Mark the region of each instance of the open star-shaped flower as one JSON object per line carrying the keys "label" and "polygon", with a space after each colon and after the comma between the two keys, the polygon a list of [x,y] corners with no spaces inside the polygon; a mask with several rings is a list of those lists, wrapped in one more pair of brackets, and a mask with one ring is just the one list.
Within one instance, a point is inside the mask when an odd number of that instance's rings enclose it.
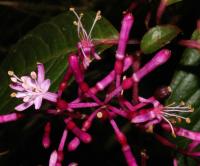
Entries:
{"label": "open star-shaped flower", "polygon": [[34,71],[30,73],[30,76],[23,76],[19,78],[19,77],[15,75],[13,71],[8,71],[8,74],[11,78],[12,83],[10,84],[10,88],[17,91],[15,94],[15,92],[11,94],[11,97],[21,98],[23,99],[23,103],[15,107],[16,110],[18,111],[22,111],[28,108],[34,104],[35,105],[35,109],[40,109],[42,102],[43,99],[45,99],[52,102],[56,102],[57,100],[57,95],[56,93],[48,92],[48,91],[50,87],[50,81],[49,79],[45,79],[45,72],[44,65],[40,63],[37,63],[38,73],[37,75]]}

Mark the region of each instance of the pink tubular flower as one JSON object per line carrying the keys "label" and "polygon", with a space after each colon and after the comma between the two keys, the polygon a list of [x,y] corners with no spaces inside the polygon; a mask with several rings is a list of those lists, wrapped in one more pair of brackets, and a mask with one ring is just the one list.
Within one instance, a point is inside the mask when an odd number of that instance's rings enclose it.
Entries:
{"label": "pink tubular flower", "polygon": [[[190,139],[196,141],[200,141],[200,132],[196,132],[192,131],[182,128],[178,127],[174,127],[174,131],[176,135]],[[170,126],[167,124],[162,124],[162,126],[165,130],[170,131]]]}
{"label": "pink tubular flower", "polygon": [[16,113],[9,113],[11,114],[4,115],[0,115],[0,123],[4,123],[8,122],[15,121],[21,118],[23,115]]}
{"label": "pink tubular flower", "polygon": [[21,98],[23,99],[23,103],[15,107],[16,110],[18,111],[22,111],[28,108],[34,104],[35,106],[35,110],[40,109],[42,103],[42,99],[45,99],[52,102],[56,102],[57,100],[57,94],[49,92],[48,92],[50,85],[50,81],[49,79],[45,79],[45,74],[44,65],[40,63],[37,64],[38,69],[38,73],[37,75],[34,71],[30,73],[30,76],[24,76],[20,77],[20,78],[15,75],[13,71],[8,71],[8,73],[11,78],[12,83],[10,84],[10,88],[17,91],[17,93],[13,93],[12,92],[11,97]]}
{"label": "pink tubular flower", "polygon": [[57,158],[58,158],[58,154],[56,150],[54,150],[51,154],[49,162],[49,166],[56,166]]}
{"label": "pink tubular flower", "polygon": [[151,72],[159,66],[167,62],[168,60],[171,56],[171,51],[167,49],[163,49],[156,53],[156,54],[151,60],[135,73],[134,73],[132,77],[135,82],[139,82],[142,78]]}

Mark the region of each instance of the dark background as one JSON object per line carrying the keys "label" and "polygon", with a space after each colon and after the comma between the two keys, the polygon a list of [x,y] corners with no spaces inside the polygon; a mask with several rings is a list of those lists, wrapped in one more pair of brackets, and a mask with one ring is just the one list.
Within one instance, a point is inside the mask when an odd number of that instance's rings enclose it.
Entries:
{"label": "dark background", "polygon": [[[14,44],[29,31],[39,24],[64,11],[73,6],[79,9],[94,10],[94,11],[101,10],[103,15],[119,30],[122,16],[122,12],[128,8],[132,1],[130,0],[56,0],[37,0],[23,0],[19,1],[0,1],[0,57],[1,61],[5,58],[13,44]],[[36,115],[30,111],[27,115],[26,120],[22,120],[17,122],[0,125],[0,166],[25,166],[48,165],[50,153],[57,147],[64,127],[59,118],[46,117],[41,113]],[[76,152],[70,153],[65,153],[64,166],[71,161],[79,162],[81,166],[121,166],[126,165],[119,144],[114,141],[113,132],[107,121],[96,121],[90,131],[93,137],[93,142],[88,145],[81,145]],[[140,164],[140,152],[146,148],[149,158],[148,165],[164,166],[168,166],[172,165],[172,159],[175,153],[157,142],[151,134],[146,134],[142,133],[136,129],[127,125],[125,121],[118,119],[118,122],[128,135],[128,141],[132,147],[132,151]],[[184,32],[178,37],[188,39],[196,26],[196,21],[200,15],[200,6],[197,0],[183,0],[183,2],[175,4],[167,8],[161,23],[176,23]],[[175,45],[177,39],[168,46],[175,53],[170,61],[152,74],[144,79],[140,86],[140,94],[144,96],[150,96],[158,85],[168,85],[182,53],[183,48]],[[130,37],[140,39],[146,30],[144,26],[144,19],[147,11],[152,10],[151,26],[155,26],[155,13],[159,0],[146,1],[141,3],[137,9],[133,11],[136,18],[135,24]],[[43,133],[43,126],[47,120],[51,120],[53,125],[51,137],[53,142],[50,150],[45,150],[41,145],[41,141]],[[104,65],[107,60],[105,57],[103,62],[93,65],[92,69],[98,66],[100,71],[103,65],[105,70],[110,70],[110,65]],[[131,53],[138,49],[137,47],[129,47],[128,50]],[[142,63],[144,63],[152,56],[144,56]],[[104,53],[113,53],[113,48]],[[111,63],[115,59],[108,59]]]}

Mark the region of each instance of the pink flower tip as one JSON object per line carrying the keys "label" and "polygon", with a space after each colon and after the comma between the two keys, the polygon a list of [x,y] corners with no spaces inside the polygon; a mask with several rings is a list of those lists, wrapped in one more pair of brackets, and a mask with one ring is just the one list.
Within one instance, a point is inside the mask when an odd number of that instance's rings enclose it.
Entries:
{"label": "pink flower tip", "polygon": [[51,154],[49,161],[49,166],[56,166],[57,161],[58,157],[58,154],[56,150],[54,150]]}
{"label": "pink flower tip", "polygon": [[72,162],[67,166],[78,166],[78,163]]}
{"label": "pink flower tip", "polygon": [[76,150],[76,149],[80,143],[80,141],[77,137],[73,139],[68,145],[68,149],[69,151],[73,151]]}
{"label": "pink flower tip", "polygon": [[123,21],[124,22],[131,24],[132,24],[134,20],[134,16],[130,13],[129,12],[125,14]]}
{"label": "pink flower tip", "polygon": [[50,140],[48,136],[44,136],[42,142],[43,147],[47,149],[48,147],[49,149],[50,144]]}
{"label": "pink flower tip", "polygon": [[164,64],[171,56],[171,51],[167,49],[163,49],[159,51],[154,58],[153,58],[155,63],[159,65]]}
{"label": "pink flower tip", "polygon": [[0,123],[4,123],[8,122],[15,121],[23,117],[23,115],[18,113],[9,113],[11,114],[4,115],[0,115]]}
{"label": "pink flower tip", "polygon": [[87,133],[82,133],[80,136],[81,140],[85,143],[90,143],[92,139],[92,137]]}

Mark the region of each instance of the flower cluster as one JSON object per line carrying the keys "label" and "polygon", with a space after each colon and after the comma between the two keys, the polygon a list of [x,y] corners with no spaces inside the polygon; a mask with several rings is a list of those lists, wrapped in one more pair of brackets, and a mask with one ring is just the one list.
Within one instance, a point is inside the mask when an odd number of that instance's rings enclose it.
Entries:
{"label": "flower cluster", "polygon": [[[180,113],[192,113],[193,109],[183,103],[177,104],[173,103],[166,106],[159,101],[159,98],[167,97],[171,91],[170,87],[164,87],[160,89],[158,93],[147,99],[139,96],[139,90],[138,85],[143,78],[151,72],[168,61],[171,56],[171,51],[164,48],[157,52],[150,61],[141,67],[139,60],[136,55],[128,55],[126,51],[130,32],[134,23],[134,18],[131,12],[126,12],[123,17],[115,58],[114,69],[101,80],[97,82],[94,86],[90,87],[85,80],[85,74],[93,56],[96,60],[100,60],[100,56],[95,51],[95,46],[91,37],[93,29],[96,23],[101,17],[100,12],[97,12],[94,22],[88,35],[81,21],[83,14],[77,14],[73,8],[69,8],[75,15],[77,19],[74,23],[77,27],[78,35],[80,39],[77,45],[77,52],[69,55],[67,60],[69,65],[56,93],[49,92],[50,80],[45,78],[45,73],[43,64],[37,63],[38,70],[38,74],[31,72],[30,76],[23,76],[20,78],[15,75],[13,71],[8,72],[12,82],[9,86],[17,92],[11,94],[12,97],[23,98],[23,103],[14,108],[18,111],[23,111],[33,105],[35,105],[35,109],[40,109],[43,99],[52,102],[55,109],[49,109],[45,111],[56,116],[63,115],[63,121],[66,125],[57,150],[53,151],[50,157],[49,166],[62,166],[64,145],[67,143],[67,137],[69,130],[76,136],[68,142],[68,151],[72,151],[76,150],[81,142],[86,144],[92,142],[92,137],[88,132],[95,118],[101,118],[104,114],[112,127],[117,140],[120,145],[128,166],[138,166],[137,162],[128,143],[125,135],[120,129],[117,124],[116,117],[124,118],[134,126],[139,128],[145,132],[150,132],[154,133],[156,139],[165,145],[178,151],[183,154],[194,158],[200,156],[200,152],[194,150],[200,144],[200,133],[184,129],[177,126],[176,122],[186,121],[186,123],[190,123],[190,119],[181,115]],[[191,140],[191,144],[185,149],[178,147],[166,138],[153,131],[155,126],[159,126],[165,131],[171,133],[173,137],[179,136]],[[68,82],[73,76],[78,86],[78,98],[72,101],[66,101],[63,96],[63,92],[68,90]],[[47,149],[51,144],[50,136],[51,128],[51,124],[49,121],[45,126],[42,144]],[[11,113],[13,114],[0,116],[0,123],[16,120],[22,117],[19,113]],[[78,116],[77,113],[82,108],[90,110],[88,115],[83,114]],[[78,118],[83,121],[82,126],[77,125],[74,120]],[[131,77],[126,77],[126,70],[133,69]],[[129,98],[124,95],[126,91],[133,91],[132,96]],[[100,99],[98,93],[104,91],[105,97]],[[148,159],[144,151],[141,158]],[[71,166],[77,165],[77,163],[70,163]],[[162,6],[158,13],[162,13]],[[174,160],[175,166],[177,163],[176,158]]]}

